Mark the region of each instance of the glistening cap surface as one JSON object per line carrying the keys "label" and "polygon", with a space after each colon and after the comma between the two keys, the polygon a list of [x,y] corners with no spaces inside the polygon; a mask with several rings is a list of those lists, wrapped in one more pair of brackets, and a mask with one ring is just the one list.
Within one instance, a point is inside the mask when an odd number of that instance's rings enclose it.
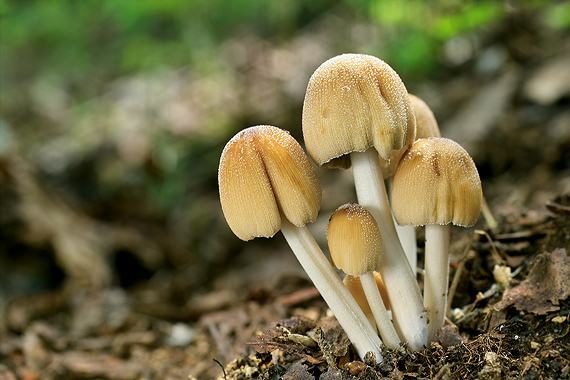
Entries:
{"label": "glistening cap surface", "polygon": [[389,159],[393,149],[399,149],[411,143],[415,136],[415,122],[406,88],[398,75],[390,66],[380,59],[369,55],[359,54],[344,54],[330,59],[322,64],[311,76],[306,93],[303,110],[303,134],[308,153],[319,166],[326,164],[332,166],[349,167],[349,160],[332,161],[352,152],[362,152],[374,146],[384,159]]}
{"label": "glistening cap surface", "polygon": [[418,140],[408,149],[401,159],[393,179],[392,202],[392,207],[395,218],[399,225],[453,224],[467,227],[475,224],[480,214],[482,203],[482,190],[477,168],[468,153],[458,144],[450,139],[442,138],[428,138]]}
{"label": "glistening cap surface", "polygon": [[[412,94],[409,94],[410,103],[416,120],[416,139],[419,139],[433,137],[441,137],[441,136],[438,124],[433,113],[427,104],[420,98]],[[399,161],[409,146],[405,146],[398,150],[394,150],[389,161],[385,160],[381,160],[382,172],[385,179],[393,176],[398,165]]]}
{"label": "glistening cap surface", "polygon": [[441,137],[441,136],[438,124],[432,111],[426,103],[422,99],[415,95],[409,94],[411,104],[416,120],[416,139],[419,139],[433,137]]}
{"label": "glistening cap surface", "polygon": [[316,219],[320,207],[322,192],[316,174],[302,148],[289,133],[276,127],[263,125],[247,128],[236,135],[227,143],[221,155],[218,174],[218,180],[222,210],[231,229],[241,240],[250,240],[256,237],[271,237],[281,229],[280,211],[293,224],[300,227]]}
{"label": "glistening cap surface", "polygon": [[356,204],[347,204],[338,208],[331,217],[327,229],[327,238],[331,260],[336,267],[343,270],[348,275],[357,276],[380,269],[383,260],[384,250],[378,225],[372,215],[365,209],[361,206]]}

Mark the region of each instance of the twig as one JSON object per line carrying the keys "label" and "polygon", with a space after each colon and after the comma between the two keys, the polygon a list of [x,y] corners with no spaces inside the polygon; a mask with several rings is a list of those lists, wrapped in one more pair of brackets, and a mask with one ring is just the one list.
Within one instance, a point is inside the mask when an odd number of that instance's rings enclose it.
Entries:
{"label": "twig", "polygon": [[497,261],[503,265],[507,262],[501,257],[501,256],[496,248],[496,247],[493,240],[489,234],[486,231],[482,230],[475,230],[475,233],[479,235],[485,236],[490,244],[493,255]]}
{"label": "twig", "polygon": [[546,204],[546,208],[552,212],[561,215],[570,213],[570,206],[563,205],[559,203],[552,201],[547,201]]}
{"label": "twig", "polygon": [[483,197],[482,202],[482,210],[483,216],[490,230],[493,231],[498,227],[498,223],[494,216],[493,215],[486,201],[485,197]]}
{"label": "twig", "polygon": [[213,361],[218,364],[221,368],[223,372],[223,374],[224,380],[227,380],[226,373],[224,368],[222,364],[218,360],[214,358]]}
{"label": "twig", "polygon": [[434,377],[434,380],[446,380],[451,378],[451,374],[449,362],[444,365],[440,369]]}
{"label": "twig", "polygon": [[280,302],[283,306],[288,307],[294,306],[320,296],[320,294],[316,287],[309,287],[284,296],[280,300]]}
{"label": "twig", "polygon": [[494,235],[497,240],[511,240],[529,238],[538,235],[543,235],[546,233],[539,231],[537,231],[533,229],[534,230],[527,230],[509,233],[506,233]]}
{"label": "twig", "polygon": [[472,244],[475,237],[475,233],[471,235],[468,243],[465,248],[462,254],[461,260],[460,260],[453,279],[449,289],[447,302],[446,309],[446,316],[449,316],[450,311],[452,302],[460,279],[466,263],[469,258],[468,254]]}

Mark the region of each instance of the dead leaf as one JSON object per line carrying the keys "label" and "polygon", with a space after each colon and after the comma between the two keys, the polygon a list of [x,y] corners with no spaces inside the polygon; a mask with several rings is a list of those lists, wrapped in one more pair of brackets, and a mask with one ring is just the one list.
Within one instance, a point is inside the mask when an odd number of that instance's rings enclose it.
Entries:
{"label": "dead leaf", "polygon": [[299,361],[291,366],[283,376],[283,380],[313,380],[316,378],[310,374],[308,370],[306,365],[302,365]]}
{"label": "dead leaf", "polygon": [[457,326],[451,325],[446,325],[439,329],[438,334],[439,338],[439,342],[446,348],[458,345],[465,341],[465,340],[459,333]]}
{"label": "dead leaf", "polygon": [[276,349],[281,349],[284,353],[298,357],[306,357],[307,345],[299,343],[293,339],[290,339],[290,335],[303,336],[310,329],[314,327],[314,323],[310,321],[300,318],[294,318],[280,321],[275,327],[271,328],[256,336],[253,340],[248,343],[258,354],[266,354],[270,353]]}
{"label": "dead leaf", "polygon": [[525,280],[518,285],[505,291],[498,308],[505,308],[509,306],[514,305],[517,310],[521,310],[540,315],[559,310],[559,303],[570,296],[570,258],[566,253],[566,249],[557,249],[549,253],[540,254],[535,260],[528,276]]}

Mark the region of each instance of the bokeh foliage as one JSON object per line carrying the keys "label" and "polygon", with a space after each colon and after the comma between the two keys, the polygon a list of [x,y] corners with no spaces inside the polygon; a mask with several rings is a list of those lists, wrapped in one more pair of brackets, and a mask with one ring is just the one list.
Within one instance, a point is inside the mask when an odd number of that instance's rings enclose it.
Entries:
{"label": "bokeh foliage", "polygon": [[[173,0],[142,0],[138,1],[90,0],[81,1],[63,0],[38,1],[0,0],[1,59],[4,107],[10,104],[11,93],[34,78],[47,77],[59,82],[82,99],[97,95],[108,80],[135,72],[163,66],[177,67],[191,65],[205,74],[214,69],[216,51],[224,40],[239,32],[252,33],[275,43],[292,38],[304,27],[331,9],[330,3],[323,0],[278,2],[259,0],[242,1],[234,0],[187,1]],[[400,71],[428,74],[438,59],[441,45],[455,36],[489,26],[513,12],[525,9],[543,13],[545,21],[553,28],[566,28],[570,23],[570,6],[565,2],[550,2],[542,0],[527,0],[519,2],[438,0],[434,2],[385,0],[363,1],[342,2],[334,8],[347,19],[361,18],[381,26],[383,31],[381,46],[390,46],[383,52],[383,57],[397,63]]]}
{"label": "bokeh foliage", "polygon": [[[538,13],[544,25],[554,29],[566,29],[570,24],[570,7],[568,2],[551,2],[542,0],[506,1],[475,1],[439,0],[435,1],[361,0],[340,2],[333,6],[327,1],[207,0],[146,0],[128,1],[106,0],[0,0],[0,117],[7,121],[24,147],[30,140],[34,146],[44,145],[54,137],[68,136],[67,144],[93,134],[77,127],[86,119],[95,120],[113,111],[100,102],[89,102],[109,92],[109,84],[121,79],[163,69],[182,69],[191,73],[191,78],[213,78],[211,93],[238,91],[251,84],[234,78],[245,70],[234,66],[220,50],[227,40],[233,39],[247,45],[251,43],[247,36],[256,36],[256,40],[278,48],[312,31],[322,19],[332,15],[329,27],[347,30],[331,30],[330,55],[348,51],[375,54],[386,60],[406,79],[418,82],[434,76],[443,63],[442,54],[445,44],[457,37],[483,32],[516,12]],[[173,206],[187,189],[179,179],[188,175],[199,180],[205,176],[211,184],[215,176],[216,156],[221,142],[243,126],[241,122],[262,122],[262,117],[250,108],[228,113],[222,100],[215,105],[203,127],[217,137],[213,140],[192,134],[184,139],[160,128],[161,119],[149,143],[153,162],[161,174],[157,179],[140,168],[116,170],[116,167],[97,171],[111,183],[118,178],[129,178],[137,183],[150,184],[158,203]],[[354,39],[350,27],[354,24],[367,25],[372,35]],[[66,110],[73,109],[74,116],[66,118],[51,117],[47,111],[58,107]],[[77,150],[94,151],[95,147],[79,143]],[[115,129],[113,124],[101,121],[102,128]],[[153,118],[155,110],[142,110]],[[203,165],[192,165],[199,156]],[[208,94],[197,99],[208,102]]]}

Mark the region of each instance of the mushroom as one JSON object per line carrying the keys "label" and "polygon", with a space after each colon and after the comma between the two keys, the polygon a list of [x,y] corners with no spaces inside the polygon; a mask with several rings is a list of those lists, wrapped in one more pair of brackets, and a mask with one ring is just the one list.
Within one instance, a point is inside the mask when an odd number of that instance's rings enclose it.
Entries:
{"label": "mushroom", "polygon": [[430,107],[426,104],[424,100],[413,94],[409,94],[411,105],[415,115],[416,121],[416,139],[432,137],[440,137],[441,135],[437,121]]}
{"label": "mushroom", "polygon": [[394,322],[401,338],[414,350],[420,349],[427,344],[427,328],[421,293],[413,272],[407,260],[397,235],[391,213],[380,166],[378,154],[388,160],[392,151],[408,145],[415,139],[415,122],[406,88],[396,72],[385,62],[373,56],[358,54],[344,54],[325,61],[311,76],[304,101],[302,122],[305,144],[311,158],[320,166],[347,168],[352,167],[358,203],[371,213],[378,224],[386,250],[385,261],[381,271],[390,298]]}
{"label": "mushroom", "polygon": [[325,300],[361,356],[371,351],[379,362],[383,361],[380,349],[382,343],[356,302],[344,285],[306,227],[307,223],[315,221],[320,207],[322,192],[317,176],[302,148],[288,132],[273,126],[262,125],[248,128],[235,135],[224,147],[220,160],[218,178],[220,197],[223,212],[229,226],[236,236],[245,241],[258,237],[273,237],[280,229],[298,260]]}
{"label": "mushroom", "polygon": [[373,313],[367,300],[359,277],[346,274],[344,278],[343,282],[345,286],[354,298],[357,303],[372,326],[376,329],[376,324]]}
{"label": "mushroom", "polygon": [[[426,103],[422,99],[415,95],[409,94],[410,103],[416,122],[416,132],[415,139],[419,139],[431,137],[441,137],[441,135],[437,121],[432,111]],[[410,144],[400,149],[393,151],[389,160],[380,159],[384,178],[387,179],[393,177],[399,162],[402,156],[410,145]]]}
{"label": "mushroom", "polygon": [[425,261],[424,304],[428,312],[428,338],[430,342],[435,340],[437,332],[444,325],[448,283],[450,223],[460,226],[469,227],[475,224],[480,214],[482,201],[482,190],[477,168],[468,153],[456,142],[445,138],[429,138],[418,140],[407,150],[401,159],[393,180],[392,207],[397,222],[402,225],[425,226]]}
{"label": "mushroom", "polygon": [[[436,120],[429,106],[420,98],[413,94],[409,94],[410,103],[415,116],[416,124],[416,139],[432,137],[441,137],[440,131]],[[396,230],[411,267],[415,271],[417,267],[417,251],[416,232],[414,226],[404,226],[396,225]],[[386,182],[388,197],[391,198],[392,182],[392,178],[395,172],[400,159],[409,146],[406,146],[398,150],[394,150],[389,161],[380,159],[384,178]]]}
{"label": "mushroom", "polygon": [[347,274],[353,276],[358,276],[378,329],[385,345],[389,348],[398,348],[400,340],[388,314],[382,298],[373,272],[381,268],[384,255],[384,249],[378,226],[372,215],[358,204],[345,204],[337,209],[330,218],[327,228],[327,237],[330,255],[333,265],[342,270]]}
{"label": "mushroom", "polygon": [[[345,275],[343,282],[362,310],[373,327],[376,326],[375,320],[363,290],[361,282],[358,276]],[[390,311],[390,305],[389,300],[384,283],[379,272],[374,271],[373,274],[379,291],[386,309]]]}

